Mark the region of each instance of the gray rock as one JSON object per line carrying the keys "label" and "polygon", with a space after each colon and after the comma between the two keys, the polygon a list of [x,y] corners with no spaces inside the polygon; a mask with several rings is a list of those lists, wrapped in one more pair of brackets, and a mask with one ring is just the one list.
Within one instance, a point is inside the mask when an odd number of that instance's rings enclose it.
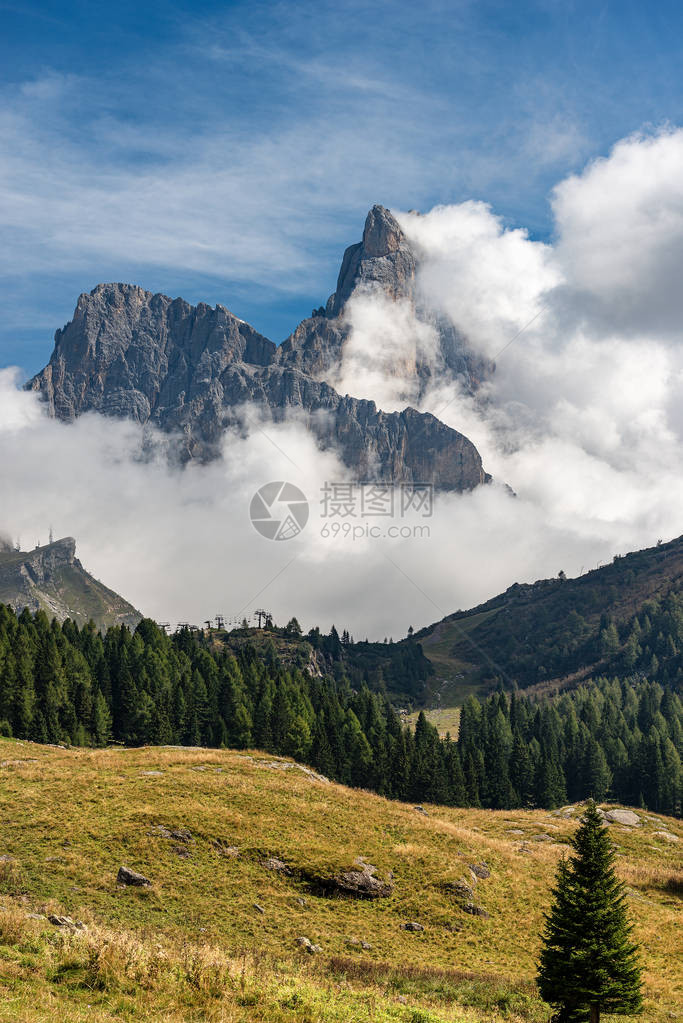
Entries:
{"label": "gray rock", "polygon": [[[72,537],[66,537],[28,552],[0,549],[0,603],[10,604],[18,614],[25,608],[32,612],[43,609],[60,622],[70,617],[83,626],[91,617],[99,627],[125,624],[133,629],[143,617],[122,598],[106,589],[95,579],[87,573],[76,556],[76,542]],[[88,594],[87,608],[71,597],[66,599],[64,585],[65,573],[72,581],[72,586]],[[15,760],[6,762],[3,766],[25,765],[26,761]],[[65,748],[62,744],[54,748]]]}
{"label": "gray rock", "polygon": [[292,872],[287,865],[282,861],[274,857],[266,859],[263,863],[263,865],[267,870],[288,875]]}
{"label": "gray rock", "polygon": [[653,832],[653,837],[657,837],[665,840],[670,843],[676,843],[680,840],[678,836],[668,831],[659,830]]}
{"label": "gray rock", "polygon": [[393,884],[387,881],[382,881],[375,876],[377,869],[370,864],[366,864],[361,862],[357,869],[342,871],[333,878],[331,884],[338,892],[362,898],[374,899],[387,897],[391,895],[394,889]]}
{"label": "gray rock", "polygon": [[423,806],[419,805],[418,805],[414,807],[415,811],[425,816],[429,816],[428,812],[427,812]]}
{"label": "gray rock", "polygon": [[191,832],[185,828],[178,828],[170,829],[163,825],[155,825],[148,831],[148,835],[157,835],[160,837],[185,843],[193,843],[194,839]]}
{"label": "gray rock", "polygon": [[539,833],[531,836],[530,840],[536,842],[553,842],[554,838],[546,833]]}
{"label": "gray rock", "polygon": [[509,835],[520,836],[524,834],[525,832],[521,829],[508,829],[507,832]]}
{"label": "gray rock", "polygon": [[474,876],[480,879],[489,879],[491,871],[485,862],[475,864],[470,864],[469,867]]}
{"label": "gray rock", "polygon": [[424,926],[418,922],[412,921],[401,924],[401,929],[411,932],[421,932],[425,930]]}
{"label": "gray rock", "polygon": [[631,827],[641,826],[641,822],[640,817],[631,810],[617,808],[605,812],[605,819],[610,823],[616,823]]}
{"label": "gray rock", "polygon": [[151,887],[152,883],[148,878],[124,866],[120,866],[117,876],[117,884],[126,886],[143,887]]}
{"label": "gray rock", "polygon": [[455,896],[458,900],[465,901],[471,901],[475,895],[474,889],[466,880],[462,879],[455,882],[448,882],[443,886],[446,892]]}
{"label": "gray rock", "polygon": [[296,944],[309,954],[315,954],[321,952],[322,950],[321,946],[313,943],[306,936],[301,936],[296,939]]}
{"label": "gray rock", "polygon": [[472,915],[487,919],[490,918],[490,914],[481,907],[471,902],[463,905],[462,907],[465,912]]}
{"label": "gray rock", "polygon": [[256,903],[253,903],[253,907],[259,914],[264,915],[265,913],[265,909],[260,905]]}
{"label": "gray rock", "polygon": [[[52,914],[46,919],[55,926],[64,928],[73,931],[86,931],[87,929],[86,925],[80,921],[75,921],[71,918],[67,916],[61,916]],[[36,915],[36,918],[40,918],[40,915]]]}
{"label": "gray rock", "polygon": [[[373,402],[337,393],[325,379],[333,379],[349,329],[343,311],[352,292],[378,289],[393,299],[412,296],[416,260],[394,217],[381,207],[374,207],[367,218],[363,241],[346,252],[336,291],[324,316],[317,315],[306,321],[278,347],[221,306],[191,305],[126,284],[102,284],[79,298],[73,320],[55,334],[55,349],[47,367],[26,386],[43,396],[49,414],[68,423],[90,411],[152,425],[182,440],[178,453],[182,460],[219,458],[225,429],[245,429],[241,411],[247,403],[257,405],[265,419],[280,422],[293,411],[324,448],[335,448],[356,479],[398,483],[429,483],[448,491],[468,491],[489,480],[475,446],[464,436],[433,417],[410,408],[388,414],[379,410]],[[470,389],[493,370],[489,363],[470,352],[451,327],[437,324],[444,366],[460,376]],[[414,365],[415,384],[429,384],[430,367]]]}

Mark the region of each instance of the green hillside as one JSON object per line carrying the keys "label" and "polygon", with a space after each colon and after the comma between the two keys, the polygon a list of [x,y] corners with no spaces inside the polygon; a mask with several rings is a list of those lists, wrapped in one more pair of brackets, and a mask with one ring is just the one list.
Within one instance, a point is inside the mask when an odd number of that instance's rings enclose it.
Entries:
{"label": "green hillside", "polygon": [[[138,1020],[294,1023],[485,1021],[548,1021],[550,1012],[537,997],[534,980],[540,928],[556,866],[580,811],[483,811],[403,804],[318,779],[290,761],[260,753],[176,748],[85,750],[52,748],[2,739],[0,755],[0,1019],[17,1023]],[[610,825],[645,965],[645,1021],[674,1019],[683,1002],[680,966],[681,822],[638,811],[638,827]],[[371,899],[335,892],[333,880],[346,870],[366,871],[392,889],[386,897]],[[151,887],[119,887],[116,876],[122,865],[143,874]],[[311,954],[297,941],[302,937],[319,948]],[[74,924],[50,922],[50,917],[69,917]],[[418,923],[423,930],[405,930],[405,923]]]}
{"label": "green hillside", "polygon": [[[415,635],[434,670],[426,702],[435,707],[459,704],[468,693],[488,691],[502,683],[506,687],[535,687],[542,693],[596,674],[623,675],[637,670],[664,684],[679,684],[683,675],[683,618],[681,598],[683,575],[683,537],[670,542],[614,559],[613,563],[568,580],[564,575],[530,584],[517,584],[478,607],[449,616]],[[652,653],[657,657],[653,671]]]}

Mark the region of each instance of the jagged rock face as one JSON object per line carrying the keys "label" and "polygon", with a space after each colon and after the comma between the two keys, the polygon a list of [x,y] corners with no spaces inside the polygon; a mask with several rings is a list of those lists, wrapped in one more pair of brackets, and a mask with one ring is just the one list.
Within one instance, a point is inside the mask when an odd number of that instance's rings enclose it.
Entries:
{"label": "jagged rock face", "polygon": [[348,328],[342,312],[349,297],[358,288],[379,288],[392,299],[412,295],[416,261],[396,220],[382,207],[374,207],[368,216],[362,242],[346,250],[335,295],[329,299],[326,312],[304,321],[280,348],[221,306],[196,305],[124,284],[103,284],[79,298],[73,320],[55,334],[55,348],[48,366],[27,385],[43,395],[51,415],[68,422],[89,411],[155,425],[163,431],[180,434],[183,458],[210,459],[219,456],[226,429],[241,424],[240,407],[256,403],[265,416],[279,422],[292,412],[312,430],[323,448],[335,448],[357,478],[382,482],[429,482],[444,490],[469,490],[488,480],[477,451],[467,438],[428,415],[407,409],[399,413],[383,413],[370,401],[339,395],[324,379],[339,363]]}
{"label": "jagged rock face", "polygon": [[409,368],[398,359],[394,368],[397,376],[405,376],[407,369],[415,375],[418,393],[425,393],[434,372],[447,371],[459,378],[466,391],[474,392],[493,371],[493,364],[470,349],[466,341],[451,324],[421,306],[416,291],[417,258],[397,221],[389,211],[381,206],[374,206],[367,216],[362,241],[346,249],[335,292],[328,300],[325,309],[303,321],[278,349],[277,360],[320,379],[328,379],[338,371],[342,361],[344,345],[350,335],[350,326],[346,314],[347,303],[354,294],[380,293],[393,301],[406,300],[412,304],[418,319],[434,328],[437,334],[440,364],[435,367],[417,358]]}
{"label": "jagged rock face", "polygon": [[134,627],[141,620],[141,615],[131,605],[89,575],[76,557],[76,541],[68,537],[28,552],[17,551],[4,542],[0,544],[0,603],[11,605],[19,614],[25,607],[32,612],[42,610],[61,621],[70,617],[82,624],[92,619],[100,626],[124,624]]}

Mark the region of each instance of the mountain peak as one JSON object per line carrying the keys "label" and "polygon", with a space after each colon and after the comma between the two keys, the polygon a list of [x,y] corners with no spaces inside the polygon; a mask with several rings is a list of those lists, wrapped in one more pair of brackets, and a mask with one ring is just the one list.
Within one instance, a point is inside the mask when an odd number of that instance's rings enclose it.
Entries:
{"label": "mountain peak", "polygon": [[366,217],[362,241],[346,249],[339,274],[336,293],[328,300],[327,315],[333,317],[339,315],[351,295],[358,290],[382,291],[390,298],[395,299],[412,296],[416,267],[416,258],[398,223],[389,210],[380,205],[374,205]]}
{"label": "mountain peak", "polygon": [[384,257],[397,250],[403,245],[407,245],[406,239],[398,223],[389,210],[380,205],[374,205],[366,217],[362,244],[365,256],[371,258]]}

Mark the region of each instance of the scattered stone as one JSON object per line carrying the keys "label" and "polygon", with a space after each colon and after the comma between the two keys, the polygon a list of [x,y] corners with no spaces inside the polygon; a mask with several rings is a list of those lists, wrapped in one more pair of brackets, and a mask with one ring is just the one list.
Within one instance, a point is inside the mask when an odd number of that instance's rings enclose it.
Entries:
{"label": "scattered stone", "polygon": [[425,809],[422,805],[418,805],[413,808],[416,812],[417,812],[425,816],[429,816],[428,812]]}
{"label": "scattered stone", "polygon": [[305,951],[309,954],[313,954],[321,952],[322,948],[318,945],[312,943],[307,937],[301,936],[296,939],[296,943]]}
{"label": "scattered stone", "polygon": [[329,779],[326,777],[301,764],[293,763],[285,761],[273,760],[266,761],[262,760],[255,761],[257,767],[283,771],[298,771],[302,773],[311,780],[329,784]]}
{"label": "scattered stone", "polygon": [[221,840],[213,840],[212,844],[217,851],[223,856],[230,858],[236,858],[240,856],[240,851],[238,847],[224,844]]}
{"label": "scattered stone", "polygon": [[52,914],[48,916],[49,922],[58,927],[62,927],[74,931],[84,931],[88,929],[82,921],[75,921],[71,918],[67,916],[61,916]]}
{"label": "scattered stone", "polygon": [[151,887],[152,883],[148,878],[124,866],[120,866],[117,876],[117,884],[125,886],[146,887]]}
{"label": "scattered stone", "polygon": [[162,825],[155,825],[146,833],[151,836],[157,835],[165,839],[174,840],[186,843],[190,843],[194,841],[192,834],[189,830],[184,828],[170,829]]}
{"label": "scattered stone", "polygon": [[298,905],[302,908],[306,908],[307,906],[307,902],[305,898],[301,897],[296,897],[294,901]]}
{"label": "scattered stone", "polygon": [[289,875],[291,872],[288,866],[282,861],[274,857],[270,857],[262,863],[265,869],[275,872]]}
{"label": "scattered stone", "polygon": [[265,909],[257,903],[253,903],[253,907],[259,914],[264,915],[265,913]]}
{"label": "scattered stone", "polygon": [[181,858],[189,858],[191,854],[189,850],[186,845],[177,845],[172,847],[172,851]]}
{"label": "scattered stone", "polygon": [[465,912],[472,915],[487,919],[490,918],[490,914],[481,907],[472,902],[468,902],[462,907]]}
{"label": "scattered stone", "polygon": [[470,864],[469,867],[474,876],[480,879],[488,879],[490,876],[490,870],[485,862],[482,862],[477,864]]}
{"label": "scattered stone", "polygon": [[37,913],[28,913],[27,916],[28,919],[39,920],[46,920],[47,918],[45,914]]}
{"label": "scattered stone", "polygon": [[632,827],[641,826],[641,821],[638,815],[630,810],[618,808],[605,812],[605,819],[610,823],[616,823]]}
{"label": "scattered stone", "polygon": [[531,836],[531,841],[540,842],[552,842],[553,840],[552,836],[551,836],[546,833],[542,833]]}
{"label": "scattered stone", "polygon": [[523,842],[518,846],[517,851],[521,854],[532,854],[532,849],[527,842]]}
{"label": "scattered stone", "polygon": [[661,838],[669,842],[673,843],[677,843],[679,840],[678,836],[674,834],[667,831],[660,831],[662,830],[653,832],[653,837]]}
{"label": "scattered stone", "polygon": [[355,937],[349,938],[347,943],[349,946],[359,948],[366,951],[371,950],[373,946],[369,943],[367,941],[361,940]]}
{"label": "scattered stone", "polygon": [[398,995],[396,998],[397,1002],[398,1002],[403,1005],[407,1005],[408,1004],[408,1000],[407,996],[402,995]]}
{"label": "scattered stone", "polygon": [[45,862],[48,863],[66,863],[67,861],[65,857],[59,856],[49,856],[51,857],[46,857]]}
{"label": "scattered stone", "polygon": [[377,868],[360,860],[356,861],[358,868],[341,872],[332,879],[331,885],[341,892],[363,898],[381,898],[390,896],[395,888],[390,881],[384,882],[374,876]]}
{"label": "scattered stone", "polygon": [[411,932],[421,932],[425,930],[424,926],[417,922],[413,921],[409,921],[401,925],[401,929]]}
{"label": "scattered stone", "polygon": [[150,770],[148,771],[144,771],[140,772],[140,776],[151,777],[156,777],[163,776],[164,772],[159,770]]}
{"label": "scattered stone", "polygon": [[456,882],[449,882],[444,885],[446,891],[456,896],[459,900],[471,901],[475,896],[474,888],[463,879]]}
{"label": "scattered stone", "polygon": [[508,829],[507,833],[511,835],[518,836],[524,835],[525,832],[521,829]]}

